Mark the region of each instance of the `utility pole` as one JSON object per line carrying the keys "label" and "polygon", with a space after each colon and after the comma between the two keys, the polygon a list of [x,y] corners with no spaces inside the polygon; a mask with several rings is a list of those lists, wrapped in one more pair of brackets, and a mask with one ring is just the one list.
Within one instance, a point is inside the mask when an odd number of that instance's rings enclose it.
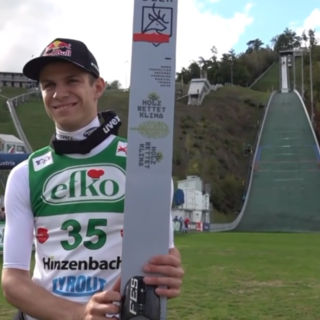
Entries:
{"label": "utility pole", "polygon": [[313,126],[314,124],[314,113],[313,96],[313,80],[312,63],[312,49],[310,45],[309,50],[309,56],[310,76],[310,89],[311,107],[311,119]]}
{"label": "utility pole", "polygon": [[301,95],[304,100],[304,51],[302,48],[301,53]]}
{"label": "utility pole", "polygon": [[128,89],[127,80],[127,69],[126,68],[128,61],[126,61],[124,62],[125,76],[125,89]]}
{"label": "utility pole", "polygon": [[232,60],[230,64],[231,70],[231,84],[233,87],[233,62]]}
{"label": "utility pole", "polygon": [[293,51],[292,53],[292,57],[293,73],[293,90],[297,89],[296,88],[296,69],[295,60],[296,62],[295,57],[295,51]]}
{"label": "utility pole", "polygon": [[181,76],[181,86],[182,90],[181,88],[182,91],[181,96],[185,95],[184,94],[184,79],[182,74]]}

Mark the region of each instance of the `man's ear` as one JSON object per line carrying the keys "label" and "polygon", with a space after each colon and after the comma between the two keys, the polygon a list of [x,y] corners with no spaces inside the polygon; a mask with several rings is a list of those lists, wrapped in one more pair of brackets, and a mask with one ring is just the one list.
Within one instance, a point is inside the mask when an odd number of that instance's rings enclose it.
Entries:
{"label": "man's ear", "polygon": [[104,79],[100,77],[100,78],[97,79],[94,85],[95,85],[95,98],[98,99],[101,97],[105,89],[105,83]]}

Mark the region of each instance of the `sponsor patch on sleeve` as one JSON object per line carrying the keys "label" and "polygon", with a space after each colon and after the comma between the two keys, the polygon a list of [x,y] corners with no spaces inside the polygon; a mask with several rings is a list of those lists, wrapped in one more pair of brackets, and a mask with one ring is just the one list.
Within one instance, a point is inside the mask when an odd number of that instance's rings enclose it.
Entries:
{"label": "sponsor patch on sleeve", "polygon": [[128,143],[124,142],[119,141],[118,144],[116,154],[118,156],[126,157],[127,155],[127,144]]}
{"label": "sponsor patch on sleeve", "polygon": [[53,164],[53,160],[51,151],[50,151],[45,154],[41,156],[37,157],[33,159],[32,159],[35,172],[36,171],[38,171],[49,165]]}

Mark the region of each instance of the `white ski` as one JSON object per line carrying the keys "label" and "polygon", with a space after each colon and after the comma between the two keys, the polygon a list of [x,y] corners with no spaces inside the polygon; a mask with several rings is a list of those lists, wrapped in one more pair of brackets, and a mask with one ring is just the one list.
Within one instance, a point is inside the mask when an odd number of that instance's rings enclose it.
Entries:
{"label": "white ski", "polygon": [[[128,281],[135,276],[144,276],[143,267],[153,255],[167,254],[169,245],[169,224],[171,220],[172,163],[174,122],[175,90],[177,14],[178,0],[134,0],[133,40],[130,89],[128,129],[126,192],[122,256],[121,291],[122,295]],[[161,319],[166,320],[166,299],[161,299]],[[135,293],[130,293],[133,303],[135,298]],[[132,315],[137,311],[132,306]],[[134,319],[146,319],[143,317],[138,317]]]}

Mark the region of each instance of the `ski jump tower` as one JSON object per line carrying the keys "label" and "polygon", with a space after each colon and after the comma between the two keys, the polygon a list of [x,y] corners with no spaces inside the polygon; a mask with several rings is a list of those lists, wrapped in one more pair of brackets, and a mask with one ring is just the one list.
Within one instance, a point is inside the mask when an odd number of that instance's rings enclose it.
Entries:
{"label": "ski jump tower", "polygon": [[201,105],[205,96],[209,93],[211,89],[211,85],[207,78],[207,73],[204,71],[201,72],[201,77],[197,79],[192,79],[190,85],[188,92],[188,105]]}
{"label": "ski jump tower", "polygon": [[284,51],[279,51],[279,84],[280,88],[279,88],[282,93],[288,93],[290,90],[290,84],[289,69],[294,62],[293,59],[293,51],[291,50],[282,50]]}

